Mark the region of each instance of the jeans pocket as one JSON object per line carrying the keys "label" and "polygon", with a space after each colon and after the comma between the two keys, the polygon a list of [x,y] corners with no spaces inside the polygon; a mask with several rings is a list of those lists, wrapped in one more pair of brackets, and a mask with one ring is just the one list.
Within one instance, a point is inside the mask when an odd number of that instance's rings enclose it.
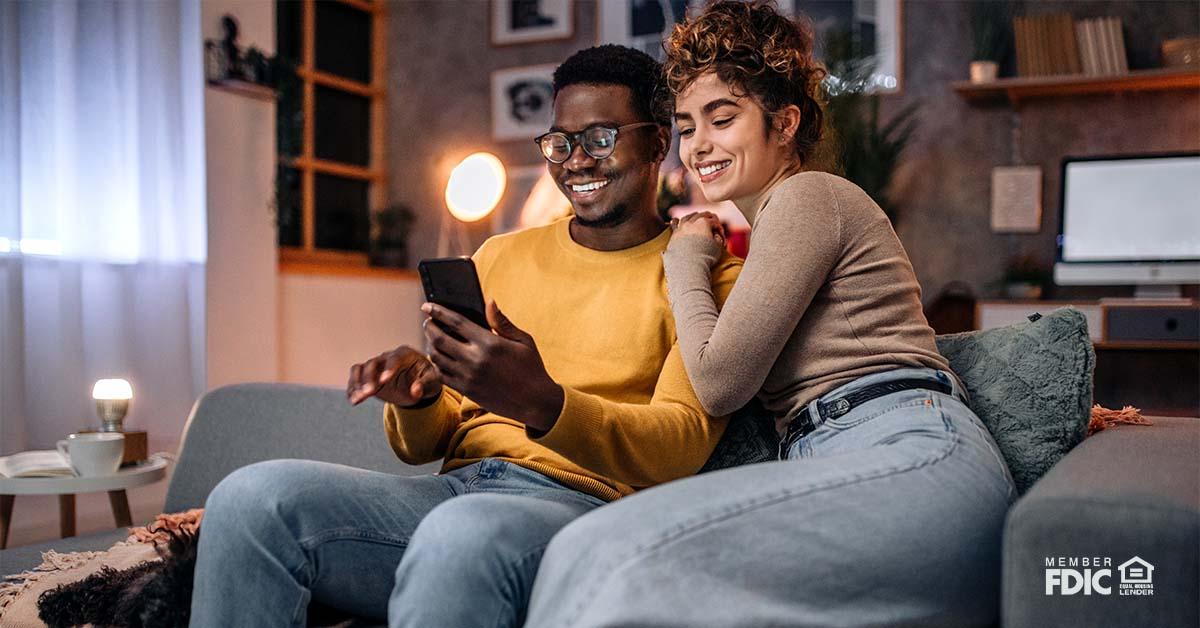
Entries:
{"label": "jeans pocket", "polygon": [[878,418],[900,408],[911,406],[930,405],[931,392],[923,389],[913,389],[897,392],[870,400],[853,409],[842,416],[828,418],[822,423],[822,427],[826,426],[835,430],[844,430]]}

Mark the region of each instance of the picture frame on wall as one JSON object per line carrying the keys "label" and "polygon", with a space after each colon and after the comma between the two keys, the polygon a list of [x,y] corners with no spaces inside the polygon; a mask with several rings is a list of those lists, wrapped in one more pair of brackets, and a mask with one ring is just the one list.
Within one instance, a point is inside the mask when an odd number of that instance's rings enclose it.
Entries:
{"label": "picture frame on wall", "polygon": [[[707,0],[603,0],[597,3],[597,24],[598,44],[612,43],[634,48],[646,53],[659,61],[663,60],[662,42],[670,33],[674,26],[702,9]],[[777,6],[787,14],[791,13],[792,0],[778,0]]]}
{"label": "picture frame on wall", "polygon": [[[786,15],[795,15],[797,10],[812,20],[816,42],[816,57],[821,58],[821,43],[828,32],[841,31],[850,33],[857,47],[866,55],[874,57],[875,70],[872,81],[875,93],[898,93],[902,85],[902,27],[901,0],[847,0],[840,2],[825,0],[778,0],[777,7]],[[636,48],[661,61],[663,57],[662,40],[669,35],[675,24],[703,9],[706,0],[604,0],[598,2],[597,15],[598,44],[613,43]]]}
{"label": "picture frame on wall", "polygon": [[497,46],[521,44],[567,39],[574,35],[574,0],[491,0],[491,44]]}
{"label": "picture frame on wall", "polygon": [[491,75],[492,138],[497,141],[509,141],[524,140],[532,142],[533,138],[546,132],[551,125],[553,103],[552,78],[556,63],[496,70]]}

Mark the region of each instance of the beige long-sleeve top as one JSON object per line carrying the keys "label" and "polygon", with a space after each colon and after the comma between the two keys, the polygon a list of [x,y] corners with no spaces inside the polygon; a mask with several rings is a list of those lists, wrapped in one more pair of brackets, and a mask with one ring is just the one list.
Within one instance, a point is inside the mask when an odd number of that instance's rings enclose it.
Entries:
{"label": "beige long-sleeve top", "polygon": [[789,418],[812,400],[841,385],[868,374],[907,366],[949,369],[946,360],[937,352],[934,335],[922,311],[919,285],[906,254],[887,217],[865,192],[845,179],[825,173],[803,171],[778,183],[753,219],[750,251],[740,276],[719,314],[712,293],[710,268],[722,251],[710,238],[695,236],[673,238],[662,258],[684,366],[703,407],[713,415],[725,415],[745,405],[755,394],[777,418]]}

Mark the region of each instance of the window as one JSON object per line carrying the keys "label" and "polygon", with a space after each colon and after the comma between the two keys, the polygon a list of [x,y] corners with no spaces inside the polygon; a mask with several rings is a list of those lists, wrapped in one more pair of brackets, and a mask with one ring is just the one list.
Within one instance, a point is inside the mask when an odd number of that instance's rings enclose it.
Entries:
{"label": "window", "polygon": [[371,209],[382,207],[386,200],[385,121],[386,78],[385,57],[386,26],[383,3],[360,0],[276,0],[277,53],[281,61],[277,131],[279,161],[275,195],[281,261],[366,265]]}

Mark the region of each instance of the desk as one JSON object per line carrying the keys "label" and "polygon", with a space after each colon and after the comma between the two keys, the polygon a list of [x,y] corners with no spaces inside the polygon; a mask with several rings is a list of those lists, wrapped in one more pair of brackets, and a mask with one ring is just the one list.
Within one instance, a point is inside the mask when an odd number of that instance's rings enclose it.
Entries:
{"label": "desk", "polygon": [[152,457],[147,461],[120,469],[117,473],[104,476],[88,476],[11,478],[0,476],[0,549],[6,549],[14,503],[16,495],[59,495],[60,531],[63,538],[75,535],[75,494],[107,491],[117,527],[130,527],[132,523],[126,490],[160,481],[165,477],[168,461],[161,457]]}

